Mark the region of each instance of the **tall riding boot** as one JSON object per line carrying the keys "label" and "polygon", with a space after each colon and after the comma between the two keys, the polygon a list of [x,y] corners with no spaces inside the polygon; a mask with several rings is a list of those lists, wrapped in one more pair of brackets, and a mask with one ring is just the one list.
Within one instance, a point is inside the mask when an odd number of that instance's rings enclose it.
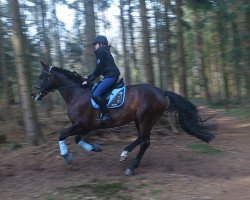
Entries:
{"label": "tall riding boot", "polygon": [[94,99],[98,105],[99,105],[101,114],[100,113],[100,118],[101,122],[106,122],[111,120],[112,118],[112,116],[111,116],[107,107],[105,101],[102,97],[99,96],[95,98]]}

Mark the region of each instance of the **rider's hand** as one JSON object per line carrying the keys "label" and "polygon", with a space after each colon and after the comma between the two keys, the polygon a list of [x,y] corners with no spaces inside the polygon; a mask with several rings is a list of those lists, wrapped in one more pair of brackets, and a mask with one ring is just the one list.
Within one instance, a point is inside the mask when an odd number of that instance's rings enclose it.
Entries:
{"label": "rider's hand", "polygon": [[86,76],[84,76],[83,79],[82,85],[84,86],[88,84],[87,79],[88,81],[88,77]]}
{"label": "rider's hand", "polygon": [[88,84],[87,81],[84,81],[83,83],[82,81],[82,85],[84,85],[84,86]]}

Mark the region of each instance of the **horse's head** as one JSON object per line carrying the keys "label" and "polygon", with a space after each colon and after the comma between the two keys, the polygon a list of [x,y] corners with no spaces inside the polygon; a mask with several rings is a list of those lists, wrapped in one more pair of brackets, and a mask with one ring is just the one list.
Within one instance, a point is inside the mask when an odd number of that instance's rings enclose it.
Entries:
{"label": "horse's head", "polygon": [[52,67],[49,66],[43,62],[41,62],[43,69],[38,79],[35,83],[33,89],[33,91],[31,95],[33,99],[38,100],[42,100],[43,97],[50,92],[54,91],[57,87],[57,86],[53,78],[50,73],[50,71]]}

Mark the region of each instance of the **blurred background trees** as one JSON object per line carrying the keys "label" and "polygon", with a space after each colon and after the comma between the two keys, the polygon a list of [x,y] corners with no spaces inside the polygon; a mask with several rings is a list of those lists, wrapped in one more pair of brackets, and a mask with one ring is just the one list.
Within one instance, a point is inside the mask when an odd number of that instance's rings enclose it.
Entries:
{"label": "blurred background trees", "polygon": [[[20,0],[16,1],[20,15],[20,35],[19,42],[23,43],[22,63],[15,52],[14,37],[14,24],[17,20],[11,12],[12,6],[11,1],[0,0],[0,102],[11,110],[11,105],[20,103],[29,99],[29,92],[24,92],[20,79],[27,83],[25,91],[30,91],[32,84],[42,69],[38,61],[42,60],[50,64],[74,70],[84,75],[90,74],[95,66],[95,59],[94,50],[91,44],[97,34],[106,35],[110,42],[112,52],[127,84],[146,83],[151,83],[165,90],[171,90],[188,98],[205,100],[208,104],[221,104],[228,108],[235,104],[248,104],[250,97],[250,2],[246,0],[146,0],[111,0],[107,1],[97,0]],[[48,95],[43,105],[49,116],[54,104],[63,104],[61,98],[56,95]],[[20,68],[24,70],[24,76],[20,77]],[[71,27],[65,20],[72,22]],[[27,98],[22,98],[23,94]]]}

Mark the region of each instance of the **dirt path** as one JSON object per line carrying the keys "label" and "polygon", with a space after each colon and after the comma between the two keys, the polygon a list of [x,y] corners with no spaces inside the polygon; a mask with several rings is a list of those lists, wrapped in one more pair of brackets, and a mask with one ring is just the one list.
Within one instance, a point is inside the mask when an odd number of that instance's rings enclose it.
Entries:
{"label": "dirt path", "polygon": [[[13,132],[21,140],[20,131],[21,124],[11,124],[1,123],[0,130],[12,134],[7,143],[0,145],[0,199],[17,199],[21,200],[28,199],[43,199],[47,200],[72,199],[140,199],[145,200],[149,199],[176,200],[203,200],[207,199],[230,200],[250,200],[250,130],[250,119],[236,119],[217,112],[215,117],[210,120],[219,125],[215,139],[211,144],[207,145],[184,133],[174,135],[166,128],[164,118],[155,127],[152,134],[152,142],[142,161],[140,168],[136,171],[136,175],[132,177],[127,177],[123,175],[125,169],[136,153],[137,149],[132,152],[125,163],[119,163],[119,157],[122,149],[136,137],[134,124],[115,129],[99,130],[97,135],[91,136],[88,140],[101,144],[104,152],[96,153],[86,153],[74,144],[73,138],[68,139],[69,147],[75,158],[72,165],[66,165],[59,155],[57,137],[53,132],[68,124],[66,117],[58,118],[58,113],[54,113],[54,120],[56,125],[52,125],[43,117],[44,130],[46,134],[47,142],[37,147],[32,147],[24,144],[20,147],[13,148]],[[202,108],[203,114],[208,115],[216,112],[207,108]]]}

